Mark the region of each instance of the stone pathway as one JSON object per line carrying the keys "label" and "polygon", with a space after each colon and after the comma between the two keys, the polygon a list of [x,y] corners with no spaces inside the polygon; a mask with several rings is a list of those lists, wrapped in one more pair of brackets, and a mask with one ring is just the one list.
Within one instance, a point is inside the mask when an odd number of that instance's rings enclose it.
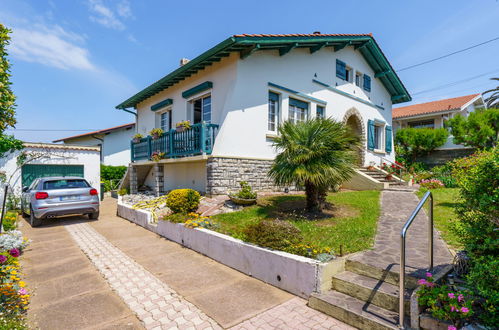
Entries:
{"label": "stone pathway", "polygon": [[165,284],[130,258],[87,224],[80,223],[65,226],[82,250],[104,276],[110,285],[144,324],[147,329],[222,329],[215,322],[195,306],[182,298]]}
{"label": "stone pathway", "polygon": [[[357,261],[380,268],[386,269],[395,272],[399,273],[400,241],[400,231],[419,201],[418,197],[413,192],[403,191],[383,191],[381,198],[381,213],[374,245],[373,249],[350,257],[349,259]],[[421,211],[416,218],[407,232],[406,241],[406,265],[408,274],[418,277],[424,277],[429,262],[428,255],[428,218],[426,214]],[[452,261],[452,256],[446,244],[440,237],[438,231],[434,228],[434,263],[436,270],[448,264]]]}
{"label": "stone pathway", "polygon": [[260,329],[264,330],[277,329],[309,329],[326,330],[355,329],[331,317],[316,310],[309,308],[306,300],[297,297],[288,301],[254,317],[239,324],[231,328],[231,330],[247,330]]}

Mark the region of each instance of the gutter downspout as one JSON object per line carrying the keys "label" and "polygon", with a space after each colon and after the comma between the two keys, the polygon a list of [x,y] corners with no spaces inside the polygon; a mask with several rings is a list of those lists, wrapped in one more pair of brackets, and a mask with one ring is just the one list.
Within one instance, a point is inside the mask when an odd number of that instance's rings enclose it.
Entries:
{"label": "gutter downspout", "polygon": [[131,110],[129,110],[125,108],[118,108],[118,110],[120,110],[133,114],[135,117],[135,130],[136,134],[138,132],[138,128],[137,121],[138,117],[137,113]]}
{"label": "gutter downspout", "polygon": [[104,160],[103,157],[103,152],[102,152],[104,140],[103,138],[100,138],[94,135],[91,135],[91,137],[98,140],[102,142],[100,145],[100,160],[102,164]]}

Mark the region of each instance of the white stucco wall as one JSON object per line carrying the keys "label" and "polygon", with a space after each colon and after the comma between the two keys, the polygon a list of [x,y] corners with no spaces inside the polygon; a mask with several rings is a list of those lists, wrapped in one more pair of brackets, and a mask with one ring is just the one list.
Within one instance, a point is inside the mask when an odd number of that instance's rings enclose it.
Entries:
{"label": "white stucco wall", "polygon": [[68,145],[93,146],[102,145],[102,163],[106,165],[119,166],[128,166],[131,160],[130,143],[135,132],[134,127],[127,129],[117,129],[105,134],[97,134],[98,139],[99,138],[104,140],[102,141],[91,136],[87,136],[65,140],[63,144]]}
{"label": "white stucco wall", "polygon": [[[51,158],[40,158],[29,163],[29,164],[74,165],[84,165],[84,177],[89,183],[89,184],[100,192],[100,156],[98,148],[87,148],[88,150],[81,150],[81,148],[74,148],[68,147],[60,148],[47,148],[45,144],[40,147],[26,147],[23,151],[30,153],[47,153]],[[11,153],[0,159],[0,170],[6,173],[8,180],[11,176],[10,184],[15,194],[20,194],[22,189],[21,174],[21,169],[17,170],[17,156],[22,152],[19,151]]]}

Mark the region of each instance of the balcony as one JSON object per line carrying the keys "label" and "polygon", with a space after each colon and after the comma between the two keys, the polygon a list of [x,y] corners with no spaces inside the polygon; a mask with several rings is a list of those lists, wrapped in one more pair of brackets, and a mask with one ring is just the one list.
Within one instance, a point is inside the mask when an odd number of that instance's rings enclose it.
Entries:
{"label": "balcony", "polygon": [[191,128],[181,132],[174,129],[164,133],[160,138],[154,139],[150,136],[143,138],[138,142],[131,142],[131,158],[132,162],[143,160],[150,160],[153,153],[158,152],[164,153],[163,158],[174,158],[199,155],[211,154],[213,148],[214,142],[219,126],[215,124],[203,123],[199,123],[191,126]]}

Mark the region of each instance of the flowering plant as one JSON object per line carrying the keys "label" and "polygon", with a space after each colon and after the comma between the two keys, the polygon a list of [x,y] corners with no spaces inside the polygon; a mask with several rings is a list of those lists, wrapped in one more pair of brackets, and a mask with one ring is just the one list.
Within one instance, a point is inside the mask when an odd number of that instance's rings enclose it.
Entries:
{"label": "flowering plant", "polygon": [[199,214],[195,213],[190,213],[187,215],[187,219],[185,222],[185,227],[193,229],[194,228],[200,228],[198,227],[209,229],[213,229],[217,227],[217,223],[208,217],[200,216]]}
{"label": "flowering plant", "polygon": [[140,141],[143,137],[143,135],[139,133],[136,134],[132,136],[132,140],[136,143],[140,142]]}
{"label": "flowering plant", "polygon": [[417,283],[421,285],[421,289],[417,292],[419,305],[432,314],[432,316],[438,319],[452,322],[452,326],[449,326],[449,330],[458,328],[473,315],[472,306],[473,301],[470,297],[470,292],[464,291],[454,290],[448,286],[436,284],[431,273],[426,273],[426,279],[420,279]]}
{"label": "flowering plant", "polygon": [[29,301],[29,295],[24,283],[20,277],[20,266],[17,258],[20,251],[14,248],[9,251],[0,252],[0,315],[18,315],[26,312]]}
{"label": "flowering plant", "polygon": [[441,180],[435,179],[424,179],[420,181],[420,186],[429,189],[433,189],[445,187]]}
{"label": "flowering plant", "polygon": [[17,249],[19,253],[28,246],[31,241],[23,237],[22,232],[16,230],[13,230],[0,234],[0,248],[4,250],[10,250]]}
{"label": "flowering plant", "polygon": [[149,133],[153,139],[157,139],[163,135],[164,133],[164,131],[160,128],[153,128]]}
{"label": "flowering plant", "polygon": [[184,120],[186,121],[183,121],[176,123],[176,127],[179,128],[189,129],[191,128],[191,124],[189,120]]}
{"label": "flowering plant", "polygon": [[151,160],[157,162],[164,158],[165,157],[165,153],[163,152],[156,151],[151,154]]}
{"label": "flowering plant", "polygon": [[334,253],[331,249],[327,247],[325,248],[312,245],[308,244],[297,244],[293,245],[286,249],[286,252],[314,259],[317,259],[321,261],[327,261],[334,258]]}

